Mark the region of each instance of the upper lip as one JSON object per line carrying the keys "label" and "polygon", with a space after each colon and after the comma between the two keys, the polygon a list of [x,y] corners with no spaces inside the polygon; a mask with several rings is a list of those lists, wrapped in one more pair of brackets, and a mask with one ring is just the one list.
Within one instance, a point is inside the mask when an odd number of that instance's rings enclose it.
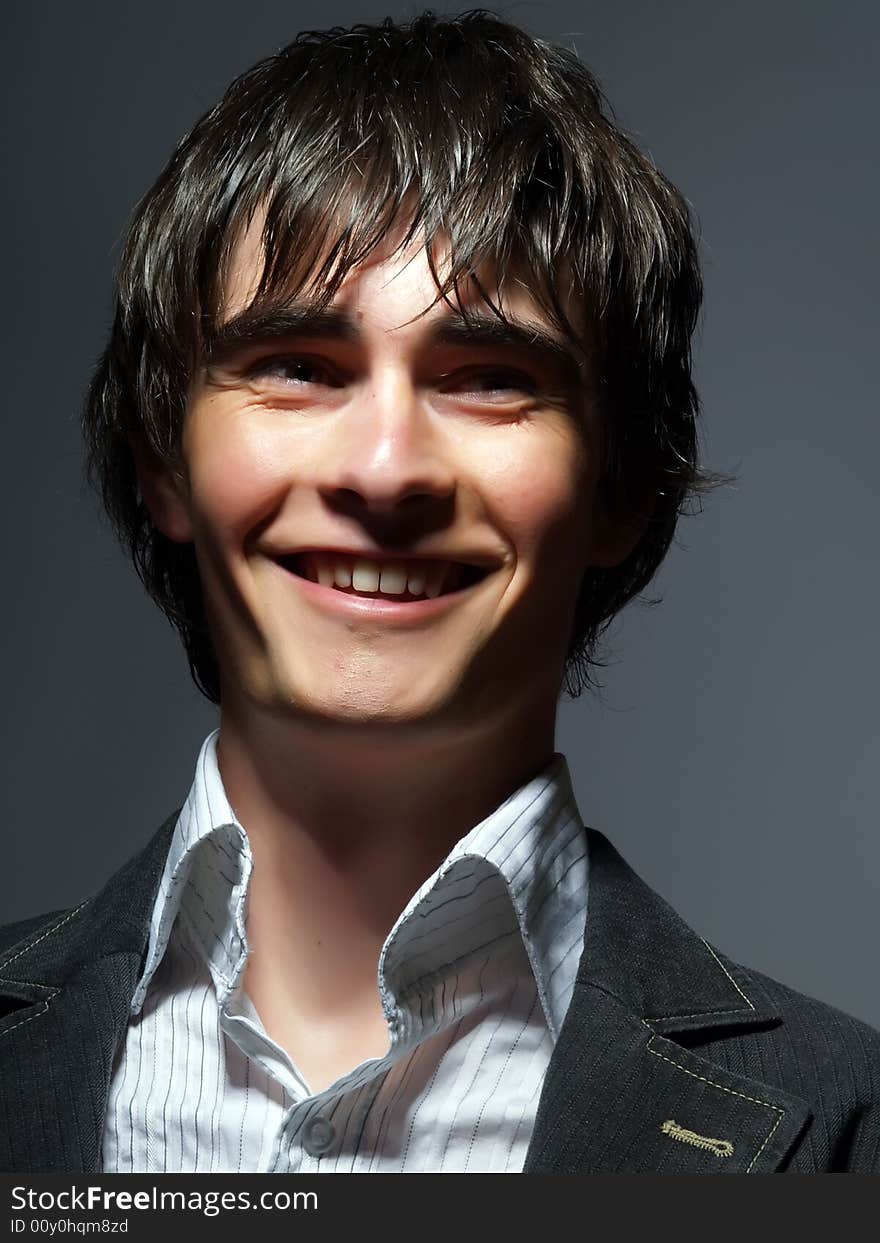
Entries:
{"label": "upper lip", "polygon": [[496,568],[500,564],[498,556],[478,551],[441,550],[409,551],[380,549],[365,547],[349,547],[318,545],[306,545],[279,553],[278,557],[282,559],[312,553],[317,553],[378,562],[404,562],[412,560],[427,560],[444,561],[475,566],[482,569]]}

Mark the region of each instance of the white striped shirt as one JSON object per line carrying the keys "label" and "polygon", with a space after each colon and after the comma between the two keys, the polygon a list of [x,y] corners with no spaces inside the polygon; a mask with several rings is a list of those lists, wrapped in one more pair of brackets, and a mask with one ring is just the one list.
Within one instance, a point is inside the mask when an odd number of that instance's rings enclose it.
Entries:
{"label": "white striped shirt", "polygon": [[131,1001],[129,1025],[114,1065],[104,1129],[102,1163],[106,1172],[521,1172],[549,1059],[572,995],[585,932],[588,871],[586,839],[562,753],[456,843],[440,867],[414,894],[387,937],[378,961],[378,983],[390,1035],[387,1055],[365,1061],[314,1094],[290,1057],[266,1032],[241,983],[248,949],[246,933],[247,890],[253,862],[248,836],[229,804],[218,768],[215,729],[201,747],[192,787],[175,827],[152,918],[145,969]]}

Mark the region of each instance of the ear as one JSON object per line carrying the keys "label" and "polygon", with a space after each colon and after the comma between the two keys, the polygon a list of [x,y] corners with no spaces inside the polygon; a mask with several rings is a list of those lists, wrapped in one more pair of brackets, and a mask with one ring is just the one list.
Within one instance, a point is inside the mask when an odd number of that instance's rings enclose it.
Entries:
{"label": "ear", "polygon": [[184,543],[192,541],[193,537],[189,511],[187,488],[184,476],[159,459],[150,448],[140,433],[130,433],[128,438],[135,465],[140,491],[154,526],[173,542]]}

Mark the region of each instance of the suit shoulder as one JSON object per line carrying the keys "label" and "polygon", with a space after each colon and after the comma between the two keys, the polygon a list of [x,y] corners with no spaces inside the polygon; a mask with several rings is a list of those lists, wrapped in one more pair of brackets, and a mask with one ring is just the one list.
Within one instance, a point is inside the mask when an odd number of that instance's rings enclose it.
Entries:
{"label": "suit shoulder", "polygon": [[137,853],[131,856],[107,879],[102,888],[94,891],[74,906],[53,910],[0,926],[0,968],[14,956],[39,943],[44,937],[66,925],[65,931],[72,932],[77,926],[83,934],[93,936],[101,929],[121,944],[127,926],[134,927],[139,935],[142,923],[148,917],[166,859],[173,830],[182,809],[178,807],[163,822]]}
{"label": "suit shoulder", "polygon": [[873,1070],[880,1089],[880,1032],[870,1024],[830,1004],[798,991],[752,968],[739,967],[740,972],[751,981],[754,989],[762,993],[767,1003],[779,1013],[788,1032],[788,1038],[796,1045],[813,1048],[819,1047],[838,1056],[850,1056]]}
{"label": "suit shoulder", "polygon": [[829,1004],[798,991],[758,971],[719,956],[757,1011],[777,1015],[776,1022],[761,1022],[725,1039],[717,1034],[706,1043],[705,1051],[732,1071],[744,1072],[761,1082],[773,1084],[808,1104],[812,1119],[790,1167],[795,1172],[826,1171],[880,1173],[880,1033],[871,1025]]}

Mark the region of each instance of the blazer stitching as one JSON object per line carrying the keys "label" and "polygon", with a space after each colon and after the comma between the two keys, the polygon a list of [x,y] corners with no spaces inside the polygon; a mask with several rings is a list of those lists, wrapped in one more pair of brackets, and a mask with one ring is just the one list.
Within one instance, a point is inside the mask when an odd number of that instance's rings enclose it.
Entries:
{"label": "blazer stitching", "polygon": [[746,1172],[750,1172],[753,1166],[758,1159],[765,1148],[772,1138],[775,1132],[783,1119],[784,1115],[783,1111],[778,1111],[780,1115],[770,1132],[768,1134],[763,1143],[750,1164]]}
{"label": "blazer stitching", "polygon": [[[646,1025],[655,1022],[664,1022],[673,1020],[700,1017],[712,1017],[716,1015],[744,1014],[748,1012],[744,1009],[740,1008],[733,1010],[724,1010],[711,1012],[703,1011],[690,1015],[648,1016],[640,1017],[640,1021]],[[601,983],[594,979],[585,980],[585,986],[599,992],[617,1002],[631,1012],[632,1008],[630,1000],[609,989]]]}
{"label": "blazer stitching", "polygon": [[[646,1016],[639,1020],[646,1025],[672,1021],[685,1020],[691,1018],[709,1018],[722,1015],[727,1016],[754,1013],[754,1006],[748,1012],[745,1008],[729,1009],[714,1011],[702,1011],[692,1014],[680,1015],[676,1014],[664,1016]],[[631,1004],[627,999],[610,990],[596,980],[590,979],[586,981],[586,986],[599,992],[631,1010]]]}
{"label": "blazer stitching", "polygon": [[696,1018],[708,1018],[723,1015],[735,1015],[746,1014],[754,1011],[754,1007],[750,1006],[749,1011],[744,1008],[728,1009],[713,1011],[701,1011],[690,1014],[675,1014],[646,1017],[645,1022],[650,1023],[658,1023]]}
{"label": "blazer stitching", "polygon": [[59,929],[77,914],[92,899],[86,899],[59,921],[33,940],[24,946],[15,954],[4,960],[0,961],[0,970],[3,970],[28,951]]}
{"label": "blazer stitching", "polygon": [[48,990],[49,997],[40,1000],[48,1000],[59,991],[57,987],[45,984],[41,982],[35,981],[14,979],[5,975],[0,982],[1,983]]}
{"label": "blazer stitching", "polygon": [[[702,1017],[714,1017],[724,1014],[738,1014],[746,1012],[741,1008],[713,1011],[703,1011],[681,1015],[677,1014],[656,1016],[643,1021],[650,1022],[662,1022],[674,1020],[683,1020]],[[733,986],[746,1003],[749,1011],[755,1012],[755,1006],[742,990],[707,941],[700,937],[702,942],[729,980]]]}
{"label": "blazer stitching", "polygon": [[7,1028],[2,1032],[0,1032],[0,1040],[13,1031],[45,1013],[48,1009],[48,1000],[41,1003],[41,1008],[34,1013]]}
{"label": "blazer stitching", "polygon": [[727,1093],[768,1108],[780,1114],[747,1168],[746,1173],[749,1173],[771,1139],[784,1117],[784,1111],[768,1102],[741,1093],[717,1083],[688,1069],[666,1055],[651,1047],[656,1037],[653,1033],[648,1043],[648,1051],[659,1058],[668,1062],[687,1075]]}
{"label": "blazer stitching", "polygon": [[716,953],[708,942],[701,938],[709,952],[721,968],[736,990],[746,1003],[749,1009],[754,1010],[755,1008],[751,1001],[742,990]]}

